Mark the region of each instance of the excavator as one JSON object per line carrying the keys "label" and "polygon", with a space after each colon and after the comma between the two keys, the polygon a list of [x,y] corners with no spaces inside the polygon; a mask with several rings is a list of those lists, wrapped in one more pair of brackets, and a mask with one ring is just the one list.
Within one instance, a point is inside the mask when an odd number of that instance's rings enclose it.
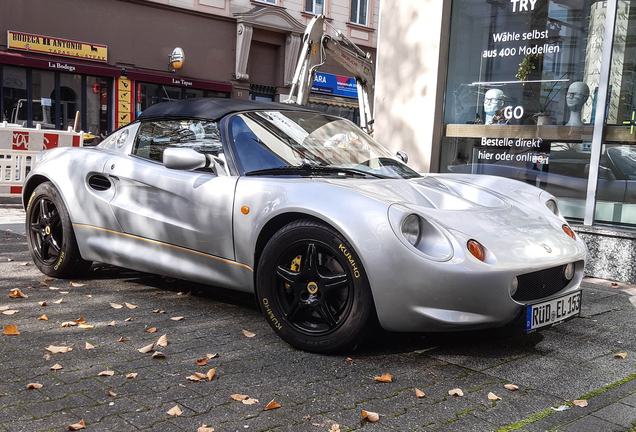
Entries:
{"label": "excavator", "polygon": [[[306,106],[317,70],[325,63],[327,54],[333,58],[353,75],[357,84],[360,119],[360,127],[370,134],[373,132],[373,101],[375,82],[375,68],[370,54],[365,52],[327,21],[324,15],[317,15],[312,18],[304,32],[300,54],[292,83],[289,99],[284,102]],[[335,37],[323,32],[324,24],[332,29]]]}

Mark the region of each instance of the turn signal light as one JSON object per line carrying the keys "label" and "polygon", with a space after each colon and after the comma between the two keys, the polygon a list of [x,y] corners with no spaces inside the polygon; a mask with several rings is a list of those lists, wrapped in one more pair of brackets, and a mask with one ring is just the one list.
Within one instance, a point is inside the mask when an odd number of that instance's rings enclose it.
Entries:
{"label": "turn signal light", "polygon": [[565,233],[573,239],[576,239],[575,233],[573,231],[568,225],[563,225],[562,228]]}
{"label": "turn signal light", "polygon": [[486,256],[484,247],[478,242],[474,240],[470,240],[467,242],[467,246],[470,253],[476,258],[481,261],[484,261]]}

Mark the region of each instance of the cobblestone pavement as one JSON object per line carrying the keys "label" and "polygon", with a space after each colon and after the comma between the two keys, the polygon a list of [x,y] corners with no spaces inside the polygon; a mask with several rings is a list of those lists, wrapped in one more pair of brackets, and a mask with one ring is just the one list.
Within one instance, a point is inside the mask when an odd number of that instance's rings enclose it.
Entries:
{"label": "cobblestone pavement", "polygon": [[[297,351],[275,336],[249,296],[131,271],[96,263],[83,280],[47,280],[31,262],[22,231],[7,231],[10,220],[0,218],[0,307],[20,311],[12,315],[0,314],[0,326],[16,325],[20,335],[0,335],[0,431],[62,431],[83,419],[89,431],[197,431],[204,423],[218,431],[433,431],[619,431],[636,430],[636,309],[633,303],[636,287],[622,284],[615,288],[607,281],[585,279],[583,291],[582,316],[555,328],[528,336],[509,329],[437,335],[378,334],[354,351],[344,355],[326,356]],[[157,359],[137,351],[165,334],[169,345],[158,348],[166,359]],[[196,372],[206,374],[213,367],[216,373],[212,380],[191,381],[186,378]],[[81,318],[94,328],[61,327],[62,323]],[[362,419],[362,410],[380,413],[380,421],[373,423]],[[72,347],[68,353],[52,354],[45,349],[51,345]],[[237,393],[259,400],[252,405],[230,398]],[[28,298],[8,298],[12,288],[19,288]],[[392,374],[392,383],[382,383],[373,379],[385,373]],[[282,405],[278,409],[264,410],[271,399]],[[111,303],[136,305],[135,309],[111,307]],[[572,405],[574,399],[587,399],[587,407]],[[175,405],[183,412],[178,417],[167,414]],[[463,397],[448,395],[451,389],[462,389]],[[517,384],[518,391],[506,390],[504,384]],[[29,383],[43,384],[40,389],[27,389]],[[415,388],[425,393],[425,398],[415,398]],[[0,206],[0,215],[8,216],[7,207]],[[102,371],[113,371],[113,376],[99,376]],[[201,358],[207,358],[207,365],[196,365]],[[489,392],[502,400],[489,400]],[[241,330],[256,334],[247,338]],[[627,353],[625,358],[614,357],[618,353]],[[45,313],[49,320],[37,320]]]}

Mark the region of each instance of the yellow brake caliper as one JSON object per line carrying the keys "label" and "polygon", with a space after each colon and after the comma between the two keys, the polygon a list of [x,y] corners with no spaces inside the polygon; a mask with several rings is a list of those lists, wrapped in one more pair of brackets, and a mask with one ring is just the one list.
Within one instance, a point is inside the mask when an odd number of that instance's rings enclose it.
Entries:
{"label": "yellow brake caliper", "polygon": [[[302,257],[303,256],[299,255],[293,259],[291,265],[290,269],[295,272],[298,272],[300,269],[301,261]],[[291,294],[291,287],[290,285],[286,283],[285,286],[287,292]]]}

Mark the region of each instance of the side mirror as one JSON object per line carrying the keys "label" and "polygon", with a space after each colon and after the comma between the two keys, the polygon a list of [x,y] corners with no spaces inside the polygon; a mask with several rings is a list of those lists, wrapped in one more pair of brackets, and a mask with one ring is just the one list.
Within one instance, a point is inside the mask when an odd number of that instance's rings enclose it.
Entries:
{"label": "side mirror", "polygon": [[397,150],[396,155],[403,163],[407,164],[408,162],[408,156],[406,152],[402,151],[398,151]]}
{"label": "side mirror", "polygon": [[207,166],[207,159],[205,155],[195,151],[196,150],[185,148],[166,148],[163,153],[163,163],[166,168],[178,170],[192,170],[205,167]]}

